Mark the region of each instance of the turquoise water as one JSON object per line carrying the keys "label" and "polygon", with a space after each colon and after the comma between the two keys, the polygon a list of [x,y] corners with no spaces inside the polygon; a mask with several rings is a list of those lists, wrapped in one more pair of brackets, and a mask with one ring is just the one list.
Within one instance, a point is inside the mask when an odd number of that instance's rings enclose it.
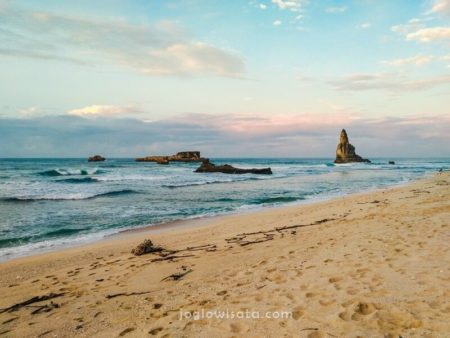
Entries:
{"label": "turquoise water", "polygon": [[403,183],[443,169],[450,169],[450,159],[408,159],[396,160],[396,165],[387,165],[388,159],[376,159],[370,164],[354,164],[334,165],[331,159],[212,159],[215,164],[229,163],[238,167],[272,167],[274,176],[212,174],[194,173],[197,163],[175,163],[165,166],[149,163],[138,163],[131,159],[111,159],[102,163],[89,163],[84,159],[0,159],[0,260],[58,247],[88,242],[122,230],[188,218],[207,216],[263,207],[331,198],[335,196]]}

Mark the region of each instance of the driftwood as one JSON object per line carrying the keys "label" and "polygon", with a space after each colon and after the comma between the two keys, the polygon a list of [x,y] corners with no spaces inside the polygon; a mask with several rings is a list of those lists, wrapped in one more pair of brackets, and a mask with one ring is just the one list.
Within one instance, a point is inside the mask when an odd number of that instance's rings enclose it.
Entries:
{"label": "driftwood", "polygon": [[108,299],[114,298],[122,296],[130,296],[146,294],[151,293],[151,291],[141,291],[143,292],[139,292],[121,293],[111,294],[104,296]]}
{"label": "driftwood", "polygon": [[[26,307],[32,304],[56,298],[64,295],[66,293],[49,293],[49,294],[41,296],[36,296],[29,299],[23,302],[15,304],[7,308],[1,309],[0,308],[0,313],[11,312],[17,311],[18,310],[24,307]],[[47,306],[51,307],[51,305],[45,305],[43,306],[39,306],[40,308],[44,308]],[[53,305],[56,307],[60,307],[59,306],[55,306],[56,304]],[[53,306],[51,309],[54,308]],[[37,313],[40,311],[36,312]]]}
{"label": "driftwood", "polygon": [[161,281],[165,281],[166,280],[171,279],[175,281],[182,279],[184,276],[193,271],[194,270],[190,269],[183,272],[177,273],[172,274],[162,279]]}
{"label": "driftwood", "polygon": [[165,256],[158,258],[152,259],[151,262],[165,261],[167,260],[172,261],[176,259],[184,258],[189,257],[193,257],[196,255],[168,255],[170,256]]}
{"label": "driftwood", "polygon": [[52,302],[51,300],[50,304],[45,304],[41,306],[28,305],[25,307],[32,307],[36,308],[35,310],[31,312],[32,315],[44,312],[48,312],[52,311],[52,310],[60,307],[60,305]]}
{"label": "driftwood", "polygon": [[[230,238],[225,239],[228,244],[233,243],[238,244],[241,246],[245,246],[264,242],[269,241],[274,239],[277,233],[284,237],[284,231],[290,230],[290,234],[295,235],[297,231],[291,231],[293,229],[321,224],[335,219],[322,219],[308,224],[290,225],[292,226],[276,227],[276,228],[264,231],[260,231],[247,233],[242,233]],[[263,235],[263,237],[258,237],[252,240],[246,238],[256,235]]]}
{"label": "driftwood", "polygon": [[199,251],[203,250],[208,251],[216,251],[217,247],[215,244],[208,244],[204,245],[196,246],[192,247],[188,247],[184,249],[176,250],[176,253],[186,251]]}

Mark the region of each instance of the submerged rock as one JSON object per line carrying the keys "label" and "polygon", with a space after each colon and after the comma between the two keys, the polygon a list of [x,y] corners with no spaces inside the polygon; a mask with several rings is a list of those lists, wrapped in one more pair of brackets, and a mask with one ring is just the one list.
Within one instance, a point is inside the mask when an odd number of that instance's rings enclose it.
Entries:
{"label": "submerged rock", "polygon": [[90,162],[99,162],[104,161],[107,159],[105,158],[100,155],[94,155],[96,156],[89,157],[88,160]]}
{"label": "submerged rock", "polygon": [[200,173],[216,173],[218,172],[228,174],[245,174],[249,173],[254,174],[258,174],[271,175],[272,173],[271,168],[266,168],[256,169],[254,168],[250,169],[246,169],[236,168],[228,164],[217,166],[208,160],[204,160],[199,168],[196,169],[195,172]]}
{"label": "submerged rock", "polygon": [[389,161],[388,163],[391,165],[395,165],[395,161]]}
{"label": "submerged rock", "polygon": [[336,152],[336,158],[334,163],[338,163],[361,162],[365,162],[370,163],[370,160],[363,158],[355,153],[355,147],[349,143],[348,137],[344,128],[340,135],[340,142],[337,147]]}

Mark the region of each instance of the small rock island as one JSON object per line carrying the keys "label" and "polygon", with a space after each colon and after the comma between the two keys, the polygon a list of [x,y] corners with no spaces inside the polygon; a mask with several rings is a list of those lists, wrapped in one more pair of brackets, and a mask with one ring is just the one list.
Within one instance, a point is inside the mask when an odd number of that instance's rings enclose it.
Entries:
{"label": "small rock island", "polygon": [[106,158],[100,155],[95,155],[93,156],[88,158],[88,161],[91,162],[102,162],[106,160]]}
{"label": "small rock island", "polygon": [[136,162],[155,162],[159,164],[168,164],[171,162],[202,162],[207,159],[202,158],[199,151],[185,151],[183,152],[178,152],[177,154],[168,156],[151,156],[136,158]]}
{"label": "small rock island", "polygon": [[342,129],[340,136],[340,142],[337,147],[336,152],[336,158],[334,163],[340,164],[339,163],[362,162],[370,163],[371,161],[363,158],[355,153],[355,147],[349,143],[348,137],[345,129]]}
{"label": "small rock island", "polygon": [[271,168],[264,168],[256,169],[258,168],[246,169],[236,168],[228,164],[218,166],[210,162],[209,159],[205,159],[202,163],[200,167],[195,170],[196,173],[214,173],[237,174],[249,174],[247,173],[256,174],[271,175],[272,173]]}

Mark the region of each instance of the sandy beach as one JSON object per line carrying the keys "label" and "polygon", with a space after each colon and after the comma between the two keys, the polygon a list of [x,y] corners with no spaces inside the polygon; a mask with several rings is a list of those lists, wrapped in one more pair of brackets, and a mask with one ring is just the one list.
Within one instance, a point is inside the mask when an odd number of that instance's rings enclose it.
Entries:
{"label": "sandy beach", "polygon": [[[343,197],[307,205],[283,207],[192,222],[187,225],[124,233],[90,245],[12,260],[0,264],[0,325],[0,335],[7,337],[141,337],[145,336],[176,337],[449,337],[450,327],[450,205],[449,172],[402,186]],[[135,257],[130,251],[145,239],[150,239],[165,251]],[[235,318],[208,318],[218,313],[234,314]],[[44,296],[24,304],[19,304],[38,296]]]}

